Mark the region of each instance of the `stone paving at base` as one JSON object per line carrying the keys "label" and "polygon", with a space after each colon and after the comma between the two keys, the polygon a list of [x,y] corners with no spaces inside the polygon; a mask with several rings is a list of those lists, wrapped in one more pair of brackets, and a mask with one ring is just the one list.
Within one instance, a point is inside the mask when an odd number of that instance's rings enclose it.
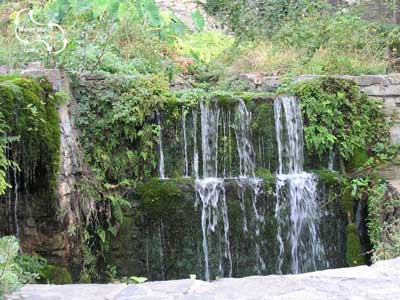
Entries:
{"label": "stone paving at base", "polygon": [[320,271],[297,275],[283,275],[255,276],[238,279],[222,279],[212,282],[207,282],[189,279],[172,281],[150,282],[136,285],[116,284],[95,284],[83,285],[79,284],[58,286],[54,285],[28,285],[7,299],[12,300],[149,300],[294,300],[400,300],[400,258],[379,262],[370,267],[366,266]]}

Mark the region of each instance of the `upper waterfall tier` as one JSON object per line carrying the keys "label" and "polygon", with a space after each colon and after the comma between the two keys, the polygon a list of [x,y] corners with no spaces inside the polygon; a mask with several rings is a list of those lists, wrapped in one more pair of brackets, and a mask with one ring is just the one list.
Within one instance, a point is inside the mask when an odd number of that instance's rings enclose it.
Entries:
{"label": "upper waterfall tier", "polygon": [[[243,177],[254,178],[259,173],[266,169],[273,173],[277,166],[277,146],[274,119],[273,98],[256,98],[247,101],[239,98],[224,99],[215,97],[211,102],[200,103],[196,106],[187,106],[183,103],[176,103],[176,107],[167,109],[162,115],[161,143],[164,151],[159,156],[163,158],[164,167],[158,170],[165,170],[165,177],[170,178],[186,176],[197,178],[228,178]],[[179,114],[170,115],[174,108]]]}

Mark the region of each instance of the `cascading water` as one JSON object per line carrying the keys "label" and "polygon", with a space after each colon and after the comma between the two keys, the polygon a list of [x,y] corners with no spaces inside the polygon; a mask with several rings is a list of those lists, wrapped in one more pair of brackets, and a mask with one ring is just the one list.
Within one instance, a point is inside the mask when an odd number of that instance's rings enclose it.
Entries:
{"label": "cascading water", "polygon": [[200,178],[199,177],[199,157],[197,145],[197,110],[193,109],[192,111],[193,119],[193,142],[194,146],[193,159],[193,174],[196,179]]}
{"label": "cascading water", "polygon": [[[303,172],[303,127],[298,99],[291,97],[279,97],[274,102],[274,111],[275,123],[270,124],[270,130],[260,135],[259,129],[253,133],[252,113],[247,109],[245,101],[239,100],[228,105],[222,105],[217,101],[201,102],[198,109],[194,108],[188,113],[184,111],[179,124],[169,129],[168,134],[173,134],[177,127],[181,132],[175,134],[180,144],[173,146],[172,150],[166,149],[167,157],[174,157],[177,148],[182,157],[176,161],[172,160],[172,165],[176,165],[183,176],[193,176],[195,180],[196,207],[199,207],[201,214],[201,237],[197,249],[196,265],[203,268],[204,279],[209,280],[215,276],[223,277],[258,274],[279,273],[298,273],[328,267],[324,260],[325,252],[320,238],[319,229],[320,209],[318,205],[317,178],[314,174]],[[274,160],[273,156],[277,151],[278,157],[275,199],[271,186],[264,193],[264,187],[268,187],[265,181],[255,176],[257,172],[269,172],[261,168],[256,172],[256,160],[264,166],[260,155],[267,155],[265,165]],[[161,128],[160,141],[160,177],[162,178],[164,162],[162,132]],[[257,112],[253,112],[257,121],[263,116]],[[158,125],[162,125],[160,114],[157,114]],[[253,138],[258,142],[256,150],[253,146]],[[278,246],[277,256],[271,248]],[[160,254],[163,261],[168,258]],[[273,143],[276,134],[277,144]],[[273,145],[267,145],[272,140]],[[275,152],[269,153],[269,149]]]}
{"label": "cascading water", "polygon": [[[285,246],[289,245],[291,253],[291,273],[297,273],[304,272],[318,269],[324,261],[324,249],[317,230],[317,224],[320,214],[320,209],[317,202],[317,179],[315,175],[303,171],[303,126],[299,102],[297,98],[288,96],[283,96],[275,99],[274,107],[278,153],[278,161],[279,163],[276,182],[276,203],[275,214],[278,224],[277,240],[279,245],[278,272],[281,273],[285,258]],[[283,228],[289,227],[288,233],[287,237],[283,235]]]}
{"label": "cascading water", "polygon": [[184,176],[187,177],[189,176],[189,165],[188,161],[187,142],[186,123],[186,113],[184,107],[182,107],[182,128],[184,147],[183,146],[184,158]]}
{"label": "cascading water", "polygon": [[162,126],[161,117],[159,111],[156,112],[159,129],[158,137],[159,141],[159,175],[161,179],[165,179],[164,159],[163,143],[162,138]]}
{"label": "cascading water", "polygon": [[253,146],[251,140],[251,113],[249,113],[245,104],[243,100],[239,100],[239,104],[237,110],[237,117],[235,121],[235,132],[240,163],[240,177],[255,177],[255,172],[254,174],[255,167]]}
{"label": "cascading water", "polygon": [[245,200],[245,191],[246,186],[249,186],[252,192],[251,199],[255,222],[255,230],[253,239],[255,243],[255,253],[257,260],[257,273],[260,275],[265,269],[265,263],[260,254],[260,248],[259,241],[260,229],[264,222],[264,216],[262,216],[257,207],[257,198],[262,192],[262,180],[255,177],[255,163],[254,158],[255,156],[251,139],[251,122],[252,118],[251,114],[247,109],[245,102],[243,100],[239,100],[235,121],[235,131],[239,160],[240,174],[237,180],[239,193],[240,205],[244,217],[243,222],[243,229],[244,233],[248,233],[248,227],[245,208],[244,204]]}
{"label": "cascading water", "polygon": [[[225,139],[230,137],[230,130],[227,129],[230,119],[230,113],[222,112],[217,103],[213,102],[210,103],[201,103],[200,107],[201,115],[201,142],[203,174],[202,179],[196,180],[196,192],[202,204],[202,221],[203,247],[205,266],[205,279],[210,280],[209,251],[209,233],[216,231],[218,220],[222,220],[224,226],[222,243],[224,247],[223,256],[228,262],[227,272],[223,273],[222,260],[220,256],[220,276],[232,276],[232,262],[229,238],[229,224],[224,183],[226,178],[218,178],[218,154],[219,126],[221,126],[221,131]],[[240,100],[236,108],[235,127],[235,133],[237,145],[239,161],[239,177],[235,179],[238,187],[238,191],[243,218],[243,230],[246,235],[250,235],[254,244],[254,254],[256,257],[256,269],[259,274],[266,269],[265,263],[260,253],[260,231],[265,219],[257,207],[257,198],[262,192],[262,180],[255,177],[255,171],[254,152],[251,140],[251,113],[249,113],[244,102]],[[246,211],[244,206],[246,190],[248,187],[252,191],[251,195],[252,209],[252,218],[256,225],[252,226],[253,232],[248,233]],[[227,156],[230,150],[225,143],[221,146],[224,154],[223,160],[223,177],[227,172],[227,165],[228,161]]]}
{"label": "cascading water", "polygon": [[218,178],[218,129],[220,110],[217,103],[201,103],[201,130],[202,152],[203,174],[203,178],[207,178],[211,177]]}
{"label": "cascading water", "polygon": [[196,190],[202,203],[202,208],[201,221],[203,237],[203,247],[205,267],[205,279],[210,280],[208,245],[208,235],[210,231],[215,232],[219,220],[222,215],[224,229],[222,242],[224,246],[224,251],[223,256],[229,260],[228,274],[223,274],[222,267],[221,268],[222,263],[220,261],[220,269],[222,272],[222,276],[226,275],[231,278],[232,272],[232,260],[230,251],[229,232],[229,224],[228,215],[224,185],[224,180],[217,178],[207,178],[196,181]]}
{"label": "cascading water", "polygon": [[202,204],[202,220],[203,246],[205,270],[205,279],[210,281],[210,275],[208,241],[208,236],[210,232],[215,232],[219,220],[222,216],[224,230],[223,237],[224,251],[223,256],[229,261],[228,274],[223,274],[222,262],[220,262],[220,271],[222,276],[226,275],[230,277],[232,274],[232,260],[230,251],[229,232],[229,225],[224,184],[224,179],[218,177],[218,129],[220,110],[216,103],[201,103],[201,135],[203,174],[203,179],[196,179],[196,192]]}

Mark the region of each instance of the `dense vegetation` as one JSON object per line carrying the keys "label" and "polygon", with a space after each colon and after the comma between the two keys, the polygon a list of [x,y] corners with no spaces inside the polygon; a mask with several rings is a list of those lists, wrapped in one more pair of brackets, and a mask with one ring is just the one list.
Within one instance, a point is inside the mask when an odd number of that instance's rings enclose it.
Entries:
{"label": "dense vegetation", "polygon": [[[0,5],[2,32],[0,40],[4,46],[0,51],[0,63],[19,66],[27,60],[41,60],[78,73],[99,72],[131,74],[164,72],[170,78],[180,74],[195,73],[210,73],[222,76],[233,73],[254,71],[269,74],[302,73],[333,74],[345,73],[352,74],[381,74],[390,69],[387,56],[387,47],[398,45],[399,29],[394,25],[364,20],[359,7],[333,6],[324,1],[282,1],[270,0],[261,2],[213,0],[205,3],[205,11],[215,15],[233,31],[235,37],[230,34],[205,28],[205,19],[198,10],[192,14],[194,26],[192,30],[172,13],[160,10],[153,0],[126,1],[82,1],[52,0],[40,5],[34,1],[22,1]],[[39,47],[27,52],[25,46],[15,39],[13,27],[17,9],[25,8],[27,3],[34,3],[36,18],[44,22],[52,21],[60,24],[67,30],[68,46],[59,56],[49,55]],[[60,41],[55,40],[55,47],[60,48]]]}
{"label": "dense vegetation", "polygon": [[[254,71],[265,75],[287,75],[289,79],[298,74],[383,74],[393,70],[386,50],[395,58],[400,48],[400,27],[381,22],[365,20],[359,6],[333,6],[324,1],[269,0],[265,1],[208,0],[203,9],[228,27],[225,31],[208,29],[200,9],[192,13],[193,29],[172,13],[160,10],[154,0],[100,0],[90,1],[54,0],[50,1],[8,1],[0,4],[0,62],[21,69],[26,62],[37,60],[44,62],[46,66],[65,69],[78,77],[91,74],[112,74],[100,87],[92,85],[89,92],[78,95],[77,119],[84,158],[89,170],[77,187],[83,197],[94,199],[93,215],[85,219],[81,228],[69,228],[70,236],[82,235],[84,263],[80,276],[82,282],[111,280],[116,274],[114,267],[107,265],[107,252],[123,221],[124,210],[131,207],[126,195],[142,188],[141,181],[155,176],[157,164],[156,148],[160,129],[157,119],[158,110],[170,108],[172,117],[187,112],[174,109],[173,103],[180,102],[187,109],[216,95],[223,100],[235,90],[240,90],[240,86],[227,84],[231,75]],[[317,161],[322,161],[335,154],[341,174],[329,174],[340,187],[350,219],[348,229],[348,265],[354,265],[365,262],[365,255],[360,255],[362,246],[354,226],[354,203],[364,201],[369,207],[369,237],[373,247],[373,259],[391,258],[400,254],[399,220],[398,211],[400,198],[376,172],[383,165],[399,162],[399,149],[388,144],[389,122],[381,111],[380,102],[361,93],[354,82],[328,77],[285,87],[281,91],[299,96],[302,101],[307,152]],[[41,180],[40,189],[49,191],[46,200],[53,201],[59,162],[59,129],[56,109],[60,98],[52,94],[50,84],[43,79],[33,80],[9,76],[0,78],[0,196],[13,187],[6,173],[11,170],[25,180],[33,191]],[[37,280],[51,281],[58,277],[56,283],[71,282],[71,275],[37,257],[18,256],[18,243],[12,236],[0,239],[0,294],[11,291],[21,283]],[[15,38],[14,23],[17,10],[33,5],[35,17],[42,22],[55,22],[66,28],[68,45],[60,55],[49,54],[39,46],[29,49]],[[170,90],[170,82],[183,82],[188,89],[175,93]],[[54,42],[54,47],[59,49],[62,41],[44,33],[44,38]],[[22,21],[31,24],[26,16]]]}

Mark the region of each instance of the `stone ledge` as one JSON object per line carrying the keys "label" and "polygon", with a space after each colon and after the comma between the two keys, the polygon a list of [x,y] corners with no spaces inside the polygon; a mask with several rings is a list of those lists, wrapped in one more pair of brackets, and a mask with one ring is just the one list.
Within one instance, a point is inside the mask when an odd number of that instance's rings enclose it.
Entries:
{"label": "stone ledge", "polygon": [[340,300],[344,299],[353,300],[397,300],[400,294],[400,258],[378,262],[370,267],[364,266],[350,268],[334,269],[297,275],[283,275],[255,276],[238,279],[228,278],[210,282],[186,279],[173,281],[153,282],[135,285],[116,284],[102,285],[97,284],[85,285],[80,284],[59,286],[51,285],[27,285],[19,292],[7,298],[11,300],[22,300],[26,299],[33,300],[76,300],[80,299],[91,300],[172,300],[176,299],[183,300],[324,300]]}

